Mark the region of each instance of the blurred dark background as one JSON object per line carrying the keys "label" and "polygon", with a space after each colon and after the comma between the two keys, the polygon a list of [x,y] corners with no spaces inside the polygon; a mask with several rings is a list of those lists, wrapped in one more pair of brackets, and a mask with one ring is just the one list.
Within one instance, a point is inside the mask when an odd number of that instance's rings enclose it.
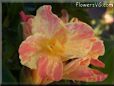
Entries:
{"label": "blurred dark background", "polygon": [[105,48],[105,55],[99,58],[100,59],[105,63],[106,67],[103,69],[98,69],[109,75],[107,79],[105,81],[97,83],[93,83],[75,82],[63,80],[58,82],[54,82],[54,83],[63,84],[114,84],[114,21],[113,21],[111,21],[111,17],[114,20],[114,13],[113,11],[114,7],[112,8],[77,8],[75,5],[75,3],[2,3],[2,48],[2,83],[5,84],[13,84],[11,83],[17,84],[21,83],[21,78],[23,66],[20,63],[19,57],[18,54],[18,49],[20,44],[23,40],[22,29],[19,13],[22,9],[26,14],[30,14],[35,15],[38,8],[43,5],[50,4],[52,7],[52,11],[60,17],[61,15],[61,11],[62,9],[66,9],[68,11],[70,19],[73,17],[77,17],[80,20],[87,23],[93,27],[95,32],[95,35],[104,40]]}

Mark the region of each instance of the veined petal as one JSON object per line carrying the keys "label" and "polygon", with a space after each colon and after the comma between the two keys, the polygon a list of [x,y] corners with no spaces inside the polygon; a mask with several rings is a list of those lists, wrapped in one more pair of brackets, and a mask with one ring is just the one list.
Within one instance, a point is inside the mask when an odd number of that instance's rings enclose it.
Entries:
{"label": "veined petal", "polygon": [[104,45],[102,40],[97,40],[93,45],[92,50],[91,51],[97,54],[102,55],[104,54],[105,48],[104,50]]}
{"label": "veined petal", "polygon": [[59,81],[58,80],[62,79],[63,69],[63,65],[61,60],[59,60],[59,58],[52,56],[54,57],[44,54],[42,54],[39,58],[38,62],[37,63],[37,67],[39,75],[42,79],[44,79],[48,76],[51,80]]}
{"label": "veined petal", "polygon": [[88,66],[90,63],[90,59],[86,58],[80,58],[82,59],[77,59],[72,61],[68,63],[64,66],[64,74],[66,74],[70,73],[76,69],[81,66]]}
{"label": "veined petal", "polygon": [[21,21],[22,19],[23,32],[24,39],[31,35],[32,34],[31,30],[32,32],[32,25],[31,27],[32,21],[33,16],[31,15],[26,15],[22,10],[20,13]]}
{"label": "veined petal", "polygon": [[69,33],[72,37],[71,38],[76,40],[79,39],[85,39],[90,38],[94,36],[93,29],[87,24],[80,21],[76,21],[78,22],[73,22],[72,24],[72,22],[65,25],[68,27]]}
{"label": "veined petal", "polygon": [[89,53],[91,49],[93,44],[90,40],[85,39],[81,40],[72,40],[72,42],[69,38],[65,45],[65,54],[69,59],[76,58],[81,58],[85,57],[88,53],[88,51]]}
{"label": "veined petal", "polygon": [[97,59],[91,59],[90,63],[95,66],[103,68],[105,67],[105,64],[101,61]]}
{"label": "veined petal", "polygon": [[23,22],[27,22],[29,19],[33,17],[34,16],[28,15],[27,15],[22,11],[18,14],[20,14],[21,19]]}
{"label": "veined petal", "polygon": [[22,64],[32,69],[36,69],[37,68],[37,64],[36,64],[38,59],[40,55],[40,52],[39,52],[41,48],[39,45],[40,40],[43,38],[43,35],[38,34],[34,34],[34,35],[27,37],[27,39],[21,43],[20,47],[19,48],[19,56]]}
{"label": "veined petal", "polygon": [[88,54],[91,58],[96,59],[99,57],[97,56],[102,56],[104,54],[105,50],[104,46],[103,41],[102,41],[98,39],[93,43],[93,45],[89,53]]}
{"label": "veined petal", "polygon": [[77,68],[75,68],[75,70],[64,76],[64,79],[77,80],[78,81],[91,82],[102,81],[107,78],[107,74],[105,74],[97,70],[88,68],[89,67],[81,66]]}
{"label": "veined petal", "polygon": [[47,75],[53,80],[57,81],[62,79],[63,70],[63,66],[62,61],[57,58],[56,57],[56,61],[55,59],[50,59],[50,56],[49,58],[47,68]]}
{"label": "veined petal", "polygon": [[46,55],[42,55],[42,57],[41,55],[37,63],[38,66],[37,67],[39,74],[39,76],[43,79],[45,79],[47,75],[46,74],[48,62],[48,59]]}
{"label": "veined petal", "polygon": [[51,6],[50,5],[46,5],[41,7],[37,10],[36,16],[33,18],[32,23],[32,28],[33,26],[32,32],[35,33],[37,32],[45,34],[49,36],[51,36],[55,34],[55,32],[61,29],[65,28],[65,27],[61,19],[59,19],[56,15],[51,12]]}
{"label": "veined petal", "polygon": [[66,24],[66,25],[68,29],[68,34],[69,34],[67,38],[68,38],[68,42],[67,40],[65,47],[66,46],[65,48],[66,52],[65,50],[66,55],[70,56],[74,55],[75,57],[73,58],[78,58],[85,57],[91,49],[93,44],[93,41],[92,43],[91,38],[93,38],[93,31],[91,27],[85,23],[78,21],[76,22],[70,23]]}

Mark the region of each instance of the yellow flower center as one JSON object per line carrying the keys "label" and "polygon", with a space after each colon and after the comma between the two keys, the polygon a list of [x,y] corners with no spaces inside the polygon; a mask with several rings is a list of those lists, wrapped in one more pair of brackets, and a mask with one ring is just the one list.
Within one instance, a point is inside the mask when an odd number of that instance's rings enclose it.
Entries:
{"label": "yellow flower center", "polygon": [[57,55],[62,56],[64,52],[64,46],[60,43],[61,42],[56,39],[52,39],[54,38],[50,39],[46,39],[42,40],[41,45],[42,50],[49,54],[54,55],[56,55],[59,56]]}

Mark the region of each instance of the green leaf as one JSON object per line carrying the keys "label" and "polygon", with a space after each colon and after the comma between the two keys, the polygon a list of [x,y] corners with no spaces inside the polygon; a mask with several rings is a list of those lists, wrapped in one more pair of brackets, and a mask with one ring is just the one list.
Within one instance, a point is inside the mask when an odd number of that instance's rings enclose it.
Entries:
{"label": "green leaf", "polygon": [[11,83],[16,84],[17,83],[16,79],[14,77],[7,67],[3,65],[2,74],[2,84],[13,84]]}
{"label": "green leaf", "polygon": [[103,83],[108,84],[114,84],[114,41],[105,41],[105,43],[104,41],[106,50],[105,54],[101,59],[105,64],[105,68],[101,70],[104,72],[108,74],[108,75],[107,79],[103,81]]}

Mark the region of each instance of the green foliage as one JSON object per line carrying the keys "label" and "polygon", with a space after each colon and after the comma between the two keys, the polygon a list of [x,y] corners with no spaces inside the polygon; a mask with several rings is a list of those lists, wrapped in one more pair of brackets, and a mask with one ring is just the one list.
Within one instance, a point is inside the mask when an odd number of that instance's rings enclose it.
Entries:
{"label": "green foliage", "polygon": [[15,78],[11,73],[6,66],[3,66],[2,73],[3,78],[2,79],[3,82],[1,83],[6,84],[13,84],[11,83],[16,84],[17,84],[17,82]]}
{"label": "green foliage", "polygon": [[102,71],[108,74],[108,78],[104,81],[101,83],[110,84],[114,84],[114,41],[111,41],[109,40],[104,42],[105,44],[106,51],[105,54],[101,59],[105,64],[106,65],[105,69],[102,69]]}

